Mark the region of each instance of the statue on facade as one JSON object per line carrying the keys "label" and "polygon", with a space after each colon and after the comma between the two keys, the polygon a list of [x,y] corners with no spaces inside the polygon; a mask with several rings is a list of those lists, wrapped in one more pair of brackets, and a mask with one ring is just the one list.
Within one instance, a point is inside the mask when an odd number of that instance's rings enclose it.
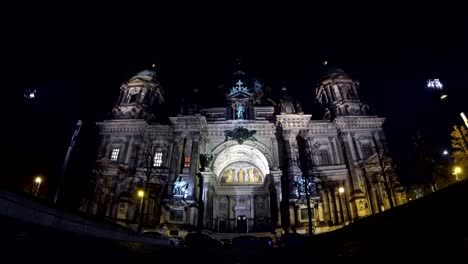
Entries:
{"label": "statue on facade", "polygon": [[243,119],[243,117],[245,109],[243,105],[241,104],[237,104],[236,111],[237,120],[238,119]]}
{"label": "statue on facade", "polygon": [[202,172],[205,168],[209,168],[211,164],[211,162],[213,158],[213,154],[211,153],[202,153],[204,154],[200,154],[200,163]]}
{"label": "statue on facade", "polygon": [[226,130],[224,131],[225,137],[225,141],[229,140],[229,138],[236,140],[241,144],[246,140],[249,140],[256,141],[255,137],[254,139],[254,135],[258,131],[254,130],[249,131],[248,129],[242,127],[238,127],[231,131],[230,130]]}
{"label": "statue on facade", "polygon": [[173,195],[177,197],[182,197],[185,195],[185,191],[188,187],[188,183],[181,178],[183,177],[178,177],[178,178],[174,183]]}

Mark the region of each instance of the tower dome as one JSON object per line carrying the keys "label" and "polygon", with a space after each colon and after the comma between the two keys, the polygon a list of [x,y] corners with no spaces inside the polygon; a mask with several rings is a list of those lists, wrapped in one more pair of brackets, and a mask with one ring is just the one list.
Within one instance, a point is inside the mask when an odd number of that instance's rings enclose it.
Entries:
{"label": "tower dome", "polygon": [[115,119],[151,119],[153,115],[151,112],[155,103],[160,104],[164,102],[164,97],[162,88],[156,77],[156,72],[153,70],[143,70],[134,75],[129,81],[121,85],[121,92],[118,100],[112,112]]}
{"label": "tower dome", "polygon": [[369,106],[360,99],[359,92],[359,83],[346,74],[342,69],[334,67],[330,67],[325,70],[325,73],[316,90],[315,98],[322,108],[323,115],[323,119],[332,119],[338,116],[357,116],[368,115],[369,111]]}
{"label": "tower dome", "polygon": [[348,75],[343,69],[336,67],[326,67],[326,68],[323,72],[322,80],[323,79],[325,79],[332,78],[337,75],[344,75],[348,76]]}
{"label": "tower dome", "polygon": [[156,71],[151,69],[152,70],[148,69],[144,69],[146,70],[143,70],[139,72],[131,78],[131,79],[139,77],[145,78],[146,77],[150,77],[151,79],[156,78]]}

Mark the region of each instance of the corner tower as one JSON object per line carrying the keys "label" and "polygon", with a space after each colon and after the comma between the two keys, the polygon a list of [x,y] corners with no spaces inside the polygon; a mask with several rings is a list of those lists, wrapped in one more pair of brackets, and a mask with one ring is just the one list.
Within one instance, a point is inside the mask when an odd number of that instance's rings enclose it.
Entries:
{"label": "corner tower", "polygon": [[127,82],[121,85],[120,90],[120,95],[115,106],[112,111],[112,117],[115,119],[141,119],[150,120],[154,118],[151,112],[153,106],[156,100],[159,103],[164,102],[163,90],[156,78],[156,72],[153,70],[143,70],[134,76]]}
{"label": "corner tower", "polygon": [[323,114],[323,119],[331,120],[338,116],[365,116],[369,114],[369,106],[360,99],[359,92],[359,82],[351,79],[342,69],[336,68],[329,68],[326,72],[323,78],[316,89],[315,98],[321,106]]}

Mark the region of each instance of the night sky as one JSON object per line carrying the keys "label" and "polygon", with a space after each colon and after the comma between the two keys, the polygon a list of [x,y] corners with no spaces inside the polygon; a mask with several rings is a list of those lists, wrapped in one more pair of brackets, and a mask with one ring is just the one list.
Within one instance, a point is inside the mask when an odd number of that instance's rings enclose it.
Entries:
{"label": "night sky", "polygon": [[[409,167],[405,162],[412,135],[418,127],[422,128],[433,148],[449,147],[451,126],[462,123],[458,113],[468,110],[466,103],[468,19],[461,6],[399,3],[372,5],[343,4],[335,1],[325,4],[281,4],[234,1],[220,1],[215,5],[193,1],[189,4],[176,1],[172,4],[96,5],[50,5],[38,4],[12,8],[7,14],[2,43],[2,97],[3,119],[1,143],[2,153],[2,182],[21,188],[31,183],[33,176],[40,173],[51,182],[59,173],[76,120],[84,119],[86,128],[77,145],[80,153],[89,153],[92,148],[92,126],[95,121],[103,120],[111,110],[117,98],[120,85],[137,72],[154,64],[169,99],[171,111],[178,109],[181,94],[197,88],[206,96],[231,77],[235,58],[242,57],[248,66],[249,71],[277,91],[286,86],[291,94],[300,98],[306,111],[312,109],[314,90],[324,70],[322,63],[325,59],[332,65],[342,68],[354,78],[360,81],[363,95],[379,116],[387,117],[385,127],[392,151],[401,168]],[[441,95],[425,89],[427,78],[440,78],[444,84],[449,99],[442,104],[437,98]],[[25,89],[38,90],[34,101],[25,100],[23,93]],[[85,159],[84,155],[72,156],[76,160]],[[404,168],[402,177],[410,177]],[[313,118],[321,119],[315,112]]]}

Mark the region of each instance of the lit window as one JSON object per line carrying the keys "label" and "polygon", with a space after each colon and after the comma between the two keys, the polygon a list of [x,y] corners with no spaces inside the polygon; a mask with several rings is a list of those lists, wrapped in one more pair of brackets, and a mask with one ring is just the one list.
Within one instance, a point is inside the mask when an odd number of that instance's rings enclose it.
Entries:
{"label": "lit window", "polygon": [[190,156],[185,156],[184,161],[184,167],[186,168],[190,167],[191,156],[190,158]]}
{"label": "lit window", "polygon": [[162,164],[162,152],[157,152],[154,157],[154,166],[156,167],[160,167]]}
{"label": "lit window", "polygon": [[116,162],[118,159],[119,154],[120,150],[121,149],[115,148],[112,151],[111,157],[111,161],[112,161]]}

